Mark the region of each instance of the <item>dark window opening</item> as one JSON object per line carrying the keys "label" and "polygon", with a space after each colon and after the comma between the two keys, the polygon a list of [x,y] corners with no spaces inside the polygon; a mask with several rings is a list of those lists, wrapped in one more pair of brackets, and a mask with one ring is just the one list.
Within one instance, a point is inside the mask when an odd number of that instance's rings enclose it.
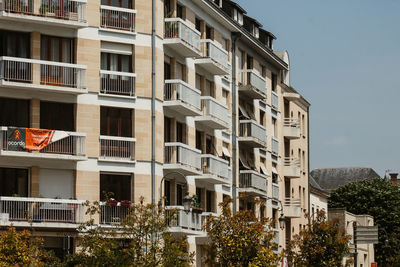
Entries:
{"label": "dark window opening", "polygon": [[111,136],[128,137],[132,137],[132,111],[129,109],[125,109],[106,107],[101,107],[100,113],[101,127],[101,135]]}
{"label": "dark window opening", "polygon": [[178,206],[182,206],[183,204],[183,189],[184,185],[180,184],[177,184],[177,204]]}
{"label": "dark window opening", "polygon": [[40,104],[40,128],[45,129],[57,130],[68,131],[75,131],[74,108],[74,104],[63,103],[55,102],[43,102],[43,100]]}
{"label": "dark window opening", "polygon": [[214,192],[212,191],[207,190],[206,193],[206,212],[213,212],[213,206]]}
{"label": "dark window opening", "polygon": [[41,38],[41,60],[60,62],[69,63],[74,63],[75,50],[74,43],[74,39],[70,38],[65,38],[42,35]]}
{"label": "dark window opening", "polygon": [[3,56],[17,57],[26,58],[30,58],[30,34],[28,33],[17,32],[5,31],[0,31],[0,55]]}
{"label": "dark window opening", "polygon": [[196,31],[197,29],[200,33],[201,31],[201,20],[197,18],[195,19]]}
{"label": "dark window opening", "polygon": [[272,90],[272,91],[276,92],[277,80],[277,76],[276,74],[272,74],[271,82]]}
{"label": "dark window opening", "polygon": [[201,132],[197,130],[196,131],[196,149],[198,149],[202,151],[203,150],[202,145],[202,132]]}
{"label": "dark window opening", "polygon": [[164,63],[164,79],[167,80],[171,79],[171,65],[169,63],[165,62]]}
{"label": "dark window opening", "polygon": [[165,205],[170,205],[171,203],[171,184],[169,180],[165,180],[164,183],[164,189],[165,201]]}
{"label": "dark window opening", "polygon": [[182,6],[178,4],[177,7],[177,17],[183,19],[184,19],[184,10]]}
{"label": "dark window opening", "polygon": [[132,7],[132,1],[130,0],[101,0],[101,5],[104,5],[116,7],[127,8],[131,9]]}
{"label": "dark window opening", "polygon": [[28,127],[30,127],[30,100],[25,100],[5,98],[0,98],[0,126]]}
{"label": "dark window opening", "polygon": [[4,168],[0,168],[0,196],[10,196],[28,197],[28,170],[26,169]]}
{"label": "dark window opening", "polygon": [[109,193],[113,195],[110,197],[118,201],[126,200],[131,201],[131,175],[122,175],[104,174],[100,174],[100,199],[103,201],[107,200],[104,193],[108,194]]}
{"label": "dark window opening", "polygon": [[106,53],[102,52],[101,55],[101,70],[115,71],[118,72],[132,72],[132,56],[128,55],[122,55],[118,54]]}
{"label": "dark window opening", "polygon": [[165,117],[164,118],[164,142],[172,142],[171,127],[172,122],[171,118]]}

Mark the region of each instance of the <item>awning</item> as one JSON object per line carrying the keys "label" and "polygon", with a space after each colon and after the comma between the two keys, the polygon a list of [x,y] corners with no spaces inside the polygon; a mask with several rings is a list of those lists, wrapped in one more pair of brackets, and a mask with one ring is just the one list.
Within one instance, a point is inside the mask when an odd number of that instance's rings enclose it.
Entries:
{"label": "awning", "polygon": [[246,110],[239,104],[239,111],[242,116],[248,119],[250,119],[250,116],[248,115]]}
{"label": "awning", "polygon": [[276,168],[274,167],[272,167],[272,172],[276,174],[278,174],[278,172]]}
{"label": "awning", "polygon": [[243,153],[243,151],[242,153],[239,149],[239,158],[240,162],[243,166],[244,167],[247,169],[251,169]]}
{"label": "awning", "polygon": [[227,149],[224,145],[222,148],[222,150],[223,154],[227,157],[231,157],[231,155],[228,149],[228,147]]}
{"label": "awning", "polygon": [[268,172],[264,164],[260,164],[261,171],[264,175],[268,175]]}

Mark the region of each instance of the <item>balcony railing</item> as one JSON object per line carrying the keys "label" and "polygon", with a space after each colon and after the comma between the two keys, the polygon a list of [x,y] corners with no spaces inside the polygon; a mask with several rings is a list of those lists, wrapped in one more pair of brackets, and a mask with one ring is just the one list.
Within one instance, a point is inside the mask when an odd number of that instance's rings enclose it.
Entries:
{"label": "balcony railing", "polygon": [[289,167],[300,167],[300,159],[291,157],[285,157],[284,160],[284,166]]}
{"label": "balcony railing", "polygon": [[135,138],[127,137],[103,136],[100,136],[100,158],[108,160],[128,160],[135,161],[135,146],[136,140]]}
{"label": "balcony railing", "polygon": [[275,183],[272,183],[272,197],[276,199],[279,199],[279,185]]}
{"label": "balcony railing", "polygon": [[192,27],[180,18],[165,18],[165,30],[164,39],[178,39],[184,43],[197,53],[200,53],[200,43],[201,33]]}
{"label": "balcony railing", "polygon": [[296,158],[289,157],[285,157],[284,160],[284,176],[288,177],[299,178],[301,173],[301,164],[300,159]]}
{"label": "balcony railing", "polygon": [[189,105],[198,110],[201,110],[201,93],[199,90],[192,87],[188,84],[180,80],[165,80],[164,97],[164,101],[181,101],[181,102]]}
{"label": "balcony railing", "polygon": [[272,143],[272,154],[277,155],[275,156],[279,155],[279,141],[275,138],[273,136],[271,141]]}
{"label": "balcony railing", "polygon": [[201,46],[201,52],[203,57],[206,58],[210,58],[214,63],[227,72],[229,72],[230,68],[230,66],[228,52],[222,48],[218,47],[212,40],[208,39],[202,39],[204,40],[200,40]]}
{"label": "balcony railing", "polygon": [[283,122],[283,126],[284,126],[283,130],[284,132],[284,136],[288,138],[300,138],[301,132],[299,119],[291,118],[285,118]]}
{"label": "balcony railing", "polygon": [[204,174],[209,174],[218,176],[225,179],[230,179],[229,164],[229,162],[214,155],[208,154],[203,154],[202,156],[201,154],[202,164],[202,169]]}
{"label": "balcony railing", "polygon": [[251,170],[242,170],[241,172],[240,170],[239,180],[241,189],[242,188],[252,188],[266,192],[267,192],[267,177],[255,171]]}
{"label": "balcony railing", "polygon": [[201,170],[201,151],[197,149],[191,147],[185,144],[176,142],[169,143],[165,143],[165,151],[164,155],[165,159],[164,164],[180,164],[197,170]]}
{"label": "balcony railing", "polygon": [[203,116],[209,116],[225,124],[229,125],[229,120],[228,109],[226,106],[219,102],[214,98],[210,96],[201,96]]}
{"label": "balcony railing", "polygon": [[42,0],[40,6],[36,6],[34,5],[41,2],[33,0],[0,0],[0,11],[10,12],[11,13],[31,15],[37,16],[54,18],[63,20],[78,21],[76,22],[86,23],[86,9],[87,1],[83,0]]}
{"label": "balcony railing", "polygon": [[120,202],[115,203],[115,205],[111,205],[110,203],[103,202],[101,203],[100,204],[100,224],[111,225],[117,225],[121,223],[129,214],[131,208],[130,205],[125,205]]}
{"label": "balcony railing", "polygon": [[134,96],[136,87],[136,73],[120,72],[110,71],[104,70],[100,70],[101,84],[101,93],[115,95]]}
{"label": "balcony railing", "polygon": [[240,137],[252,137],[256,139],[260,143],[264,145],[265,146],[267,142],[267,138],[266,131],[265,127],[262,126],[252,120],[240,120],[240,125],[239,129]]}
{"label": "balcony railing", "polygon": [[286,217],[292,218],[296,218],[301,217],[301,200],[298,198],[296,198],[286,197],[284,203],[284,213]]}
{"label": "balcony railing", "polygon": [[244,86],[250,86],[260,93],[266,96],[267,93],[266,80],[261,76],[252,70],[242,70],[241,73],[241,84]]}
{"label": "balcony railing", "polygon": [[271,102],[272,108],[276,109],[277,111],[279,108],[279,99],[278,94],[272,91],[271,94]]}
{"label": "balcony railing", "polygon": [[136,14],[136,10],[111,6],[101,5],[101,27],[104,28],[120,30],[135,32]]}
{"label": "balcony railing", "polygon": [[84,222],[85,209],[84,202],[85,201],[73,200],[39,198],[16,197],[0,197],[0,214],[5,214],[9,222],[14,223],[20,222],[47,223],[58,223],[79,224]]}
{"label": "balcony railing", "polygon": [[78,89],[86,89],[86,67],[79,65],[59,62],[47,61],[13,57],[0,57],[0,80],[17,83],[31,83],[39,85],[62,87],[66,87]]}
{"label": "balcony railing", "polygon": [[[50,142],[47,146],[39,150],[39,153],[58,154],[78,156],[85,156],[86,134],[82,133],[61,131],[55,131],[54,136],[59,133],[65,137],[54,142]],[[12,141],[10,137],[12,133],[10,132],[8,127],[0,126],[0,151],[24,151],[22,150],[17,150],[9,147],[9,142]]]}
{"label": "balcony railing", "polygon": [[176,228],[180,228],[183,230],[201,231],[202,229],[202,217],[200,213],[192,212],[194,211],[185,212],[183,206],[166,206],[165,209],[165,213],[167,224],[169,227]]}

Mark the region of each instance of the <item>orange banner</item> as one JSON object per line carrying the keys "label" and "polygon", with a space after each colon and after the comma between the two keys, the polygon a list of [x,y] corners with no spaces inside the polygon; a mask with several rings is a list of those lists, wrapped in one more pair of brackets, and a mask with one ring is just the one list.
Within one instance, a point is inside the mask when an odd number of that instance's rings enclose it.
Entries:
{"label": "orange banner", "polygon": [[32,128],[26,128],[26,141],[25,139],[26,145],[26,150],[40,150],[48,145],[51,141],[53,137],[55,131],[53,130],[38,129]]}

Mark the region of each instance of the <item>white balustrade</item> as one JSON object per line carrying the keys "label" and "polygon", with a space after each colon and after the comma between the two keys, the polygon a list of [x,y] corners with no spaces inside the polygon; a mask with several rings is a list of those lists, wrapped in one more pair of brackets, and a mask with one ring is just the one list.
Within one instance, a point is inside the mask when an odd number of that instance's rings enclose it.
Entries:
{"label": "white balustrade", "polygon": [[110,201],[106,202],[101,202],[100,205],[100,224],[110,225],[114,225],[119,224],[128,216],[131,211],[131,209],[133,206],[132,204],[128,202],[123,203],[121,202],[117,202]]}
{"label": "white balustrade", "polygon": [[272,152],[274,155],[278,155],[279,153],[279,141],[275,138],[273,136],[271,141],[272,143]]}
{"label": "white balustrade", "polygon": [[164,101],[172,101],[177,100],[187,104],[199,110],[201,109],[201,93],[199,90],[192,87],[188,84],[181,80],[165,80],[164,95]]}
{"label": "white balustrade", "polygon": [[199,170],[201,169],[201,151],[182,143],[176,142],[169,143],[165,143],[165,150],[164,154],[165,160],[165,164],[181,164]]}
{"label": "white balustrade", "polygon": [[272,197],[276,199],[279,199],[279,185],[275,183],[272,183]]}
{"label": "white balustrade", "polygon": [[201,154],[202,163],[202,167],[203,173],[208,174],[215,175],[221,177],[225,179],[229,179],[230,177],[229,166],[229,162],[214,155],[208,154],[203,154],[202,156]]}
{"label": "white balustrade", "polygon": [[279,99],[278,94],[272,91],[271,94],[271,104],[274,109],[278,110],[279,108]]}
{"label": "white balustrade", "polygon": [[300,167],[300,159],[291,157],[285,157],[284,160],[284,166],[291,167]]}
{"label": "white balustrade", "polygon": [[239,177],[240,185],[241,188],[254,188],[263,191],[267,192],[267,180],[265,176],[258,173],[258,172],[251,170],[241,170],[240,173]]}
{"label": "white balustrade", "polygon": [[100,159],[123,160],[135,160],[135,146],[136,140],[135,138],[127,137],[105,136],[100,136]]}
{"label": "white balustrade", "polygon": [[136,73],[121,72],[102,70],[100,70],[101,86],[101,93],[108,94],[117,95],[134,96],[136,89]]}
{"label": "white balustrade", "polygon": [[123,30],[133,32],[135,31],[136,15],[136,10],[111,6],[101,5],[101,27],[104,28]]}
{"label": "white balustrade", "polygon": [[192,210],[188,212],[185,212],[183,206],[166,206],[165,209],[165,213],[167,225],[170,227],[176,228],[177,227],[188,230],[201,231],[202,229],[202,217],[200,213],[194,212]]}
{"label": "white balustrade", "polygon": [[252,70],[242,70],[240,71],[241,75],[241,83],[246,86],[247,85],[249,85],[256,89],[258,91],[265,95],[267,94],[266,80],[261,76],[254,71]]}
{"label": "white balustrade", "polygon": [[197,52],[200,53],[200,43],[201,33],[180,18],[165,18],[165,33],[164,35],[165,39],[179,39],[190,47]]}
{"label": "white balustrade", "polygon": [[213,117],[229,125],[230,121],[229,120],[228,108],[226,106],[219,102],[214,98],[210,96],[203,96],[201,97],[202,105],[203,115]]}
{"label": "white balustrade", "polygon": [[267,141],[266,128],[260,125],[256,122],[252,120],[240,120],[240,124],[239,131],[240,137],[253,137],[259,140],[261,143],[266,144]]}
{"label": "white balustrade", "polygon": [[228,52],[222,48],[216,45],[213,40],[207,39],[202,39],[201,41],[200,39],[201,45],[201,50],[203,57],[208,58],[209,58],[216,64],[229,73],[230,67]]}

